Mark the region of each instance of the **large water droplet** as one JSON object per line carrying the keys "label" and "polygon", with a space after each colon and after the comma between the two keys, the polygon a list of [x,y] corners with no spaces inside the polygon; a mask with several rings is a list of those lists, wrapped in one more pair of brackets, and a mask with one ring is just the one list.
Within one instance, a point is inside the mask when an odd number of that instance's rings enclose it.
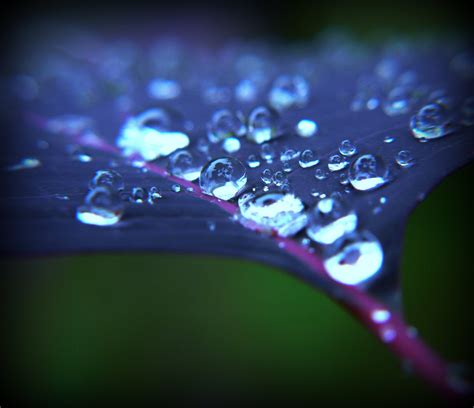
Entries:
{"label": "large water droplet", "polygon": [[278,110],[287,109],[294,106],[301,107],[305,105],[309,98],[309,84],[304,78],[298,75],[294,76],[282,75],[275,80],[269,95],[269,102],[272,107]]}
{"label": "large water droplet", "polygon": [[215,112],[212,117],[210,122],[208,124],[208,138],[212,143],[216,143],[228,138],[235,137],[241,137],[245,135],[246,131],[243,115],[239,112],[233,112],[226,109],[222,109]]}
{"label": "large water droplet", "polygon": [[124,211],[124,206],[117,192],[105,185],[94,188],[90,191],[86,197],[83,205],[78,208],[76,214],[77,219],[82,223],[100,226],[107,226],[115,224],[121,219]]}
{"label": "large water droplet", "polygon": [[372,277],[379,272],[382,266],[384,257],[383,250],[379,242],[375,236],[367,231],[359,233],[353,233],[338,241],[329,249],[325,257],[324,264],[329,275],[335,280],[344,284],[351,285],[356,285],[361,283]]}
{"label": "large water droplet", "polygon": [[269,231],[274,230],[281,236],[287,237],[295,234],[305,227],[307,220],[307,216],[304,211],[304,204],[300,199],[291,193],[275,192],[271,192],[256,196],[252,193],[245,194],[239,198],[239,206],[242,217],[258,224],[264,229]]}
{"label": "large water droplet", "polygon": [[319,201],[315,207],[311,210],[309,224],[306,231],[309,237],[314,241],[320,244],[328,245],[333,243],[343,236],[354,231],[357,226],[357,215],[339,200],[332,198],[326,198]]}
{"label": "large water droplet", "polygon": [[370,154],[366,154],[358,157],[352,164],[349,170],[349,181],[354,188],[360,191],[369,191],[380,187],[389,181],[389,172],[387,167],[380,157]]}
{"label": "large water droplet", "polygon": [[201,171],[203,167],[207,161],[206,157],[198,152],[193,152],[186,150],[181,150],[172,154],[169,159],[168,168],[171,174],[177,177],[182,178],[189,181],[193,181],[199,178]]}
{"label": "large water droplet", "polygon": [[89,184],[89,189],[94,189],[101,186],[105,186],[109,187],[114,190],[118,191],[123,190],[124,186],[123,178],[117,171],[108,169],[110,170],[98,170],[92,179]]}
{"label": "large water droplet", "polygon": [[248,119],[248,131],[247,136],[250,141],[259,144],[269,141],[279,136],[280,136],[280,130],[279,117],[278,113],[264,106],[260,106],[252,110]]}
{"label": "large water droplet", "polygon": [[236,158],[225,157],[223,158],[219,158],[208,163],[202,170],[199,181],[202,190],[205,194],[212,195],[223,200],[229,200],[235,197],[245,186],[247,182],[247,178],[245,166]]}
{"label": "large water droplet", "polygon": [[452,111],[445,105],[434,103],[425,106],[415,115],[411,118],[410,125],[411,130],[415,138],[422,140],[427,140],[439,138],[451,133],[457,129],[453,119]]}
{"label": "large water droplet", "polygon": [[131,118],[126,121],[121,130],[117,141],[117,145],[122,148],[125,155],[140,154],[144,160],[150,161],[162,156],[167,156],[177,150],[185,147],[189,145],[189,137],[183,133],[173,129],[175,120],[171,114],[162,108],[154,108],[146,111],[137,116]]}

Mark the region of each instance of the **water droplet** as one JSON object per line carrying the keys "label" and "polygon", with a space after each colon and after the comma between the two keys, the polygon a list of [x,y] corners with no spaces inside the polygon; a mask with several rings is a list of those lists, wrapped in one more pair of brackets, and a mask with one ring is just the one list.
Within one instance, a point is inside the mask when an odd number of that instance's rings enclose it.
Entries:
{"label": "water droplet", "polygon": [[300,157],[299,160],[299,165],[303,168],[307,168],[312,167],[318,164],[320,160],[314,151],[307,149],[302,152]]}
{"label": "water droplet", "polygon": [[292,149],[285,149],[285,150],[281,152],[280,159],[281,162],[286,162],[298,159],[299,155],[300,157],[300,152],[296,150]]}
{"label": "water droplet", "polygon": [[369,191],[380,187],[389,181],[389,172],[387,167],[380,157],[370,154],[366,154],[358,157],[352,164],[349,170],[349,180],[351,184],[356,190],[363,191]]}
{"label": "water droplet", "polygon": [[248,131],[247,136],[250,141],[259,144],[269,141],[281,135],[280,134],[279,116],[277,112],[266,107],[261,106],[252,110],[248,119]]}
{"label": "water droplet", "polygon": [[59,194],[55,194],[54,197],[60,200],[65,201],[69,200],[71,198],[67,195]]}
{"label": "water droplet", "polygon": [[289,162],[283,162],[282,167],[283,171],[287,173],[291,173],[289,172],[293,171],[293,167],[291,163]]}
{"label": "water droplet", "polygon": [[402,150],[397,153],[395,158],[397,163],[400,167],[407,168],[413,166],[415,163],[413,156],[409,150]]}
{"label": "water droplet", "polygon": [[262,172],[261,178],[264,183],[266,184],[270,184],[272,183],[273,175],[272,171],[269,169],[264,169]]}
{"label": "water droplet", "polygon": [[249,155],[247,160],[247,164],[249,167],[250,168],[255,168],[259,167],[261,163],[258,157],[257,156],[252,154],[253,155]]}
{"label": "water droplet", "polygon": [[307,216],[304,211],[304,204],[300,199],[291,193],[273,192],[255,196],[253,193],[245,194],[238,200],[241,216],[256,223],[266,230],[270,231],[274,230],[281,236],[287,237],[295,234],[305,227],[307,220]]}
{"label": "water droplet", "polygon": [[173,80],[166,79],[160,78],[156,78],[149,83],[148,88],[148,94],[152,97],[159,100],[167,100],[177,98],[181,92],[181,88],[178,82]]}
{"label": "water droplet", "polygon": [[384,309],[376,309],[372,311],[371,315],[371,319],[376,323],[383,323],[387,322],[390,318],[391,314],[388,310]]}
{"label": "water droplet", "polygon": [[222,109],[215,112],[212,117],[210,122],[208,124],[208,138],[210,142],[215,143],[222,141],[228,138],[235,138],[244,136],[246,132],[243,115],[239,112],[234,112],[226,109]]}
{"label": "water droplet", "polygon": [[248,79],[243,79],[236,85],[235,90],[235,96],[237,100],[243,103],[248,103],[253,102],[256,98],[258,94],[258,89],[255,83]]}
{"label": "water droplet", "polygon": [[180,193],[182,189],[180,185],[178,184],[174,184],[171,186],[171,190],[176,193]]}
{"label": "water droplet", "polygon": [[294,76],[282,75],[275,80],[272,86],[269,96],[269,102],[272,107],[278,110],[283,110],[295,106],[300,107],[305,106],[309,98],[309,84],[304,78],[298,75]]}
{"label": "water droplet", "polygon": [[96,188],[100,186],[107,186],[114,190],[118,191],[123,190],[124,186],[123,178],[119,173],[114,170],[101,170],[97,171],[95,175],[89,183],[89,187],[91,190]]}
{"label": "water droplet", "polygon": [[327,271],[330,276],[337,281],[349,285],[356,285],[361,283],[372,277],[379,272],[382,266],[384,257],[382,248],[379,242],[374,235],[364,230],[363,232],[351,234],[342,239],[335,242],[333,246],[329,246],[325,259],[324,264]]}
{"label": "water droplet", "polygon": [[317,168],[315,172],[315,177],[316,179],[321,181],[327,178],[328,177],[328,173],[327,172],[320,168]]}
{"label": "water droplet", "polygon": [[247,182],[247,176],[245,167],[237,158],[223,157],[214,160],[208,163],[202,170],[199,181],[201,189],[205,194],[212,195],[223,200],[229,200],[235,197],[245,186]]}
{"label": "water droplet", "polygon": [[384,136],[384,140],[383,138],[384,143],[389,144],[395,141],[395,138],[394,137],[390,135],[388,135]]}
{"label": "water droplet", "polygon": [[117,192],[105,184],[91,190],[86,197],[83,205],[77,209],[76,216],[79,221],[86,224],[101,226],[107,226],[115,224],[121,219],[124,211],[124,206]]}
{"label": "water droplet", "polygon": [[328,169],[332,172],[339,171],[343,169],[349,165],[349,162],[343,157],[337,154],[330,156],[328,162]]}
{"label": "water droplet", "polygon": [[174,153],[170,156],[168,165],[168,169],[170,173],[177,177],[182,178],[189,181],[193,181],[199,178],[202,168],[208,160],[201,154],[197,152],[193,152],[186,150],[181,150]]}
{"label": "water droplet", "polygon": [[240,140],[239,139],[234,137],[232,137],[225,139],[222,143],[222,147],[228,154],[234,153],[240,150],[241,144]]}
{"label": "water droplet", "polygon": [[296,126],[295,130],[297,134],[301,137],[305,137],[306,138],[314,136],[318,131],[318,127],[317,123],[311,120],[305,119],[301,120],[300,120]]}
{"label": "water droplet", "polygon": [[214,232],[216,228],[216,223],[213,221],[208,221],[207,223],[209,231]]}
{"label": "water droplet", "polygon": [[409,112],[412,106],[413,102],[413,91],[411,87],[399,86],[392,89],[389,93],[386,99],[383,104],[383,109],[385,113],[389,116],[395,116],[405,114]]}
{"label": "water droplet", "polygon": [[344,186],[349,184],[349,179],[347,173],[344,172],[339,175],[339,183]]}
{"label": "water droplet", "polygon": [[309,237],[314,241],[320,244],[329,245],[333,243],[338,239],[345,235],[354,231],[357,225],[357,215],[340,201],[333,198],[326,198],[319,201],[310,213],[310,220],[306,231]]}
{"label": "water droplet", "polygon": [[7,169],[9,171],[15,171],[29,169],[35,168],[41,166],[41,161],[35,158],[23,158],[19,163],[12,165],[8,166]]}
{"label": "water droplet", "polygon": [[415,138],[422,140],[429,140],[439,138],[449,134],[455,131],[456,127],[454,123],[452,113],[446,106],[439,104],[429,104],[420,109],[418,113],[411,118],[410,125],[411,130]]}
{"label": "water droplet", "polygon": [[123,151],[126,156],[138,154],[146,161],[152,161],[159,157],[167,156],[179,149],[189,146],[189,136],[172,128],[176,125],[171,113],[161,108],[154,108],[146,111],[138,115],[127,120],[121,129],[117,140],[117,144]]}
{"label": "water droplet", "polygon": [[148,199],[148,203],[151,204],[155,204],[158,200],[162,198],[162,196],[159,191],[157,187],[154,186],[149,189]]}
{"label": "water droplet", "polygon": [[143,204],[146,200],[147,202],[148,195],[147,191],[142,187],[135,187],[132,189],[132,193],[131,197],[132,201],[138,204]]}
{"label": "water droplet", "polygon": [[383,342],[388,343],[394,341],[397,335],[396,331],[394,328],[390,327],[383,327],[380,331],[380,336]]}
{"label": "water droplet", "polygon": [[260,154],[263,159],[269,163],[271,163],[276,156],[276,152],[274,147],[270,144],[269,143],[265,143],[261,145],[261,150]]}
{"label": "water droplet", "polygon": [[281,186],[287,182],[287,177],[285,173],[281,171],[278,171],[273,174],[272,182],[277,186]]}
{"label": "water droplet", "polygon": [[339,151],[342,155],[350,157],[357,153],[357,149],[356,147],[350,140],[346,139],[341,142],[339,146]]}

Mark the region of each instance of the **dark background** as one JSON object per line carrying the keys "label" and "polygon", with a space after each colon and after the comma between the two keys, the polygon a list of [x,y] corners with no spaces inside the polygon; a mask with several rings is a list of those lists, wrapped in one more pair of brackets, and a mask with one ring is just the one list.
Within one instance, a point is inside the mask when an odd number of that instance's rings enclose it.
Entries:
{"label": "dark background", "polygon": [[[397,405],[410,400],[419,406],[443,404],[433,392],[409,374],[408,370],[344,311],[324,296],[280,270],[247,261],[201,256],[162,254],[107,254],[36,259],[1,259],[0,348],[0,407],[10,407],[20,396],[33,401],[50,400],[72,403],[87,395],[123,401],[136,400],[194,399],[203,404],[230,400],[238,403],[255,398],[310,403],[315,406],[330,402],[336,405]],[[393,35],[414,36],[457,36],[467,40],[471,39],[471,16],[464,2],[310,2],[296,1],[270,3],[236,2],[175,4],[134,2],[99,3],[88,1],[14,2],[3,12],[2,71],[14,72],[16,56],[33,34],[75,24],[111,37],[118,33],[123,37],[176,33],[177,27],[186,27],[183,37],[198,35],[201,42],[216,45],[230,37],[288,42],[309,39],[333,27],[342,27],[363,41],[378,42]],[[403,255],[403,297],[407,318],[425,340],[447,359],[473,364],[472,277],[472,200],[470,191],[474,174],[472,164],[450,177],[423,202],[409,220]]]}

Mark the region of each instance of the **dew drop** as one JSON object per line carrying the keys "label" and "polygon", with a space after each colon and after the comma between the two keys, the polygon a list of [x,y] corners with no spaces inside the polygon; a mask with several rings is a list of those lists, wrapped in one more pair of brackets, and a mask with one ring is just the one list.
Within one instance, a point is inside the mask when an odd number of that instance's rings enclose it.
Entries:
{"label": "dew drop", "polygon": [[241,144],[240,140],[235,137],[231,137],[226,139],[222,142],[222,147],[227,153],[231,154],[236,152],[240,150]]}
{"label": "dew drop", "polygon": [[319,159],[315,152],[309,149],[307,149],[302,152],[299,159],[299,165],[303,168],[307,168],[312,167],[318,164],[320,160]]}
{"label": "dew drop", "polygon": [[283,110],[292,107],[300,107],[305,106],[309,98],[309,83],[301,76],[297,75],[293,76],[287,75],[282,75],[275,80],[269,94],[269,102],[272,107],[278,110]]}
{"label": "dew drop", "polygon": [[382,248],[379,242],[374,235],[366,231],[355,233],[335,242],[330,248],[325,257],[324,264],[329,275],[335,280],[344,284],[351,285],[356,285],[361,283],[372,277],[379,272],[382,266],[384,257]]}
{"label": "dew drop", "polygon": [[415,163],[415,161],[412,154],[409,150],[402,150],[397,153],[395,158],[398,165],[403,168],[407,168],[413,166]]}
{"label": "dew drop", "polygon": [[19,163],[12,165],[8,166],[7,169],[9,171],[16,171],[35,168],[41,166],[41,161],[35,158],[23,158]]}
{"label": "dew drop", "polygon": [[146,202],[148,198],[148,194],[146,190],[142,187],[135,187],[132,189],[132,193],[131,197],[132,201],[138,204],[142,204]]}
{"label": "dew drop", "polygon": [[235,197],[245,186],[247,182],[247,176],[245,167],[238,159],[229,157],[222,157],[214,160],[210,162],[203,168],[199,179],[200,187],[205,194],[212,195],[223,200],[229,200]]}
{"label": "dew drop", "polygon": [[317,168],[315,172],[315,178],[320,181],[324,180],[328,177],[328,173],[322,169],[321,168]]}
{"label": "dew drop", "polygon": [[328,169],[332,172],[340,171],[341,170],[345,168],[349,165],[349,162],[343,157],[337,154],[333,155],[331,155],[328,160]]}
{"label": "dew drop", "polygon": [[380,157],[370,154],[366,154],[358,157],[352,164],[349,170],[349,180],[351,184],[356,190],[363,191],[368,191],[376,189],[386,184],[389,180],[389,172],[387,167]]}
{"label": "dew drop", "polygon": [[208,138],[211,143],[216,143],[224,140],[228,138],[236,138],[244,136],[246,132],[243,115],[239,112],[233,112],[226,109],[222,109],[215,112],[212,116],[211,120],[208,124]]}
{"label": "dew drop", "polygon": [[264,106],[260,106],[252,110],[248,119],[248,131],[247,136],[249,140],[255,143],[260,144],[267,142],[281,135],[280,134],[279,116],[277,112]]}
{"label": "dew drop", "polygon": [[346,139],[341,142],[339,146],[339,152],[344,156],[348,156],[348,157],[352,156],[357,153],[357,149],[356,147],[350,140]]}
{"label": "dew drop", "polygon": [[446,106],[436,103],[432,104],[429,104],[420,109],[418,113],[411,118],[410,125],[411,130],[415,138],[422,140],[429,140],[439,138],[448,135],[456,130],[456,125],[454,124],[452,112]]}
{"label": "dew drop", "polygon": [[271,163],[276,156],[276,152],[274,147],[271,144],[267,143],[263,143],[261,147],[260,153],[261,157],[268,163]]}
{"label": "dew drop", "polygon": [[207,161],[206,157],[198,152],[192,152],[188,150],[179,150],[171,155],[169,159],[168,165],[168,169],[172,175],[189,181],[193,181],[199,178],[201,171],[203,167]]}
{"label": "dew drop", "polygon": [[257,156],[252,154],[253,155],[249,155],[247,159],[247,164],[249,168],[256,168],[260,166],[262,164]]}
{"label": "dew drop", "polygon": [[295,234],[305,227],[307,220],[307,215],[305,214],[303,202],[293,194],[280,192],[271,192],[256,196],[252,193],[244,194],[238,201],[240,212],[243,218],[255,222],[264,229],[268,231],[274,230],[281,236],[287,237]]}
{"label": "dew drop", "polygon": [[162,198],[162,196],[156,186],[152,186],[149,190],[148,195],[148,203],[151,204],[155,204],[158,200]]}
{"label": "dew drop", "polygon": [[76,217],[80,222],[87,224],[101,226],[108,226],[116,224],[122,218],[124,210],[124,206],[117,192],[105,184],[91,190],[86,197],[83,205],[77,208]]}
{"label": "dew drop", "polygon": [[117,171],[108,169],[110,170],[98,170],[88,185],[91,190],[101,186],[105,186],[109,187],[114,190],[118,191],[123,190],[124,186],[123,178]]}
{"label": "dew drop", "polygon": [[376,323],[383,323],[387,322],[390,318],[391,314],[388,310],[384,309],[376,309],[372,311],[371,315],[371,319]]}
{"label": "dew drop", "polygon": [[273,174],[271,170],[269,169],[264,169],[262,172],[261,177],[262,181],[266,184],[271,184],[273,179]]}
{"label": "dew drop", "polygon": [[314,136],[318,131],[318,127],[317,123],[311,120],[305,119],[303,119],[298,122],[295,128],[296,133],[301,137],[308,138]]}
{"label": "dew drop", "polygon": [[390,135],[385,135],[387,136],[384,136],[383,142],[387,144],[389,144],[395,141],[395,138],[394,137]]}
{"label": "dew drop", "polygon": [[330,245],[343,236],[354,231],[357,226],[357,215],[339,200],[332,198],[326,198],[319,201],[310,213],[310,220],[306,232],[311,239],[319,244]]}
{"label": "dew drop", "polygon": [[171,186],[171,190],[176,193],[180,193],[182,190],[181,186],[178,184],[174,184]]}
{"label": "dew drop", "polygon": [[149,83],[148,88],[148,94],[152,97],[159,100],[168,100],[177,98],[181,94],[181,89],[180,85],[177,81],[166,79],[160,78],[156,78]]}

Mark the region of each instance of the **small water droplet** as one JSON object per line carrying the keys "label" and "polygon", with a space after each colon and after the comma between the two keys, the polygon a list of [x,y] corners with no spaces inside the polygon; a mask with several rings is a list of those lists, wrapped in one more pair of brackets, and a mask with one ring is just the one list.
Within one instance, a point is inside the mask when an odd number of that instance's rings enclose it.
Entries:
{"label": "small water droplet", "polygon": [[395,158],[398,165],[403,168],[407,168],[413,166],[415,163],[413,156],[409,150],[402,150],[397,153]]}
{"label": "small water droplet", "polygon": [[102,185],[93,189],[88,193],[82,206],[78,207],[76,214],[76,218],[81,222],[87,224],[101,226],[107,226],[116,224],[122,218],[124,210],[124,206],[117,192],[115,191],[107,185]]}
{"label": "small water droplet", "polygon": [[293,171],[293,167],[291,163],[289,162],[283,162],[282,167],[283,171],[287,173],[291,173],[289,172]]}
{"label": "small water droplet", "polygon": [[395,329],[391,327],[383,327],[380,331],[380,335],[383,342],[388,343],[394,341],[397,335],[397,333]]}
{"label": "small water droplet", "polygon": [[261,177],[262,181],[266,184],[271,184],[273,179],[273,174],[271,170],[269,169],[264,169],[262,172]]}
{"label": "small water droplet", "polygon": [[216,223],[213,221],[208,221],[207,223],[209,231],[214,232],[216,229]]}
{"label": "small water droplet", "polygon": [[280,136],[280,130],[279,117],[278,113],[264,106],[260,106],[252,110],[248,119],[248,131],[247,136],[249,140],[255,143],[260,144],[267,142],[279,136]]}
{"label": "small water droplet", "polygon": [[391,314],[388,310],[384,309],[377,309],[371,312],[371,319],[376,323],[383,323],[387,322],[390,318]]}
{"label": "small water droplet", "polygon": [[201,171],[207,160],[205,156],[197,152],[192,152],[188,150],[179,150],[171,155],[169,159],[168,166],[168,171],[175,176],[189,181],[193,181],[199,178]]}
{"label": "small water droplet", "polygon": [[20,161],[20,162],[16,164],[8,166],[7,169],[9,171],[16,171],[35,168],[41,166],[41,161],[35,158],[25,158],[21,160]]}
{"label": "small water droplet", "polygon": [[287,177],[285,173],[281,171],[276,171],[273,175],[272,182],[277,186],[281,186],[287,182]]}
{"label": "small water droplet", "polygon": [[178,184],[174,184],[171,186],[171,190],[176,193],[180,193],[182,189],[180,185]]}
{"label": "small water droplet", "polygon": [[247,159],[247,164],[249,168],[256,168],[260,166],[262,164],[257,156],[252,154],[253,155],[249,155]]}
{"label": "small water droplet", "polygon": [[339,146],[339,152],[344,156],[348,156],[348,157],[352,156],[357,153],[357,149],[356,147],[350,140],[346,139],[341,142]]}
{"label": "small water droplet", "polygon": [[320,160],[314,151],[307,149],[301,153],[299,160],[299,165],[303,168],[307,168],[312,167],[318,164]]}
{"label": "small water droplet", "polygon": [[386,99],[383,104],[383,109],[385,113],[389,116],[395,116],[405,114],[409,112],[412,106],[413,102],[413,90],[411,87],[403,86],[397,86],[390,91]]}
{"label": "small water droplet", "polygon": [[340,171],[341,170],[345,168],[349,165],[349,162],[343,157],[337,154],[336,154],[329,156],[328,163],[328,169],[332,172]]}
{"label": "small water droplet", "polygon": [[309,98],[309,83],[301,76],[297,75],[293,76],[287,75],[282,75],[275,80],[269,94],[269,102],[272,107],[278,110],[283,110],[295,106],[300,107],[305,106]]}
{"label": "small water droplet", "polygon": [[297,134],[301,137],[308,138],[314,136],[318,131],[318,127],[317,123],[311,120],[305,119],[301,120],[300,120],[296,126],[295,130]]}
{"label": "small water droplet", "polygon": [[315,172],[315,177],[316,179],[321,181],[327,178],[328,177],[328,173],[327,172],[320,168],[317,168]]}
{"label": "small water droplet", "polygon": [[208,124],[208,138],[211,143],[217,143],[229,138],[236,138],[244,136],[246,132],[243,115],[239,112],[233,112],[226,109],[222,109],[215,112],[212,116],[211,120]]}
{"label": "small water droplet", "polygon": [[385,144],[386,143],[389,144],[395,141],[395,138],[394,137],[390,135],[386,135],[383,140]]}
{"label": "small water droplet", "polygon": [[281,236],[287,237],[295,234],[305,227],[307,220],[307,216],[304,211],[304,203],[292,193],[273,192],[255,196],[253,193],[245,194],[239,198],[239,204],[240,212],[243,218],[255,222],[263,228],[268,231],[274,230]]}
{"label": "small water droplet", "polygon": [[283,162],[287,162],[298,159],[299,155],[300,157],[300,152],[296,150],[289,148],[281,152],[280,157],[280,161]]}
{"label": "small water droplet", "polygon": [[132,190],[131,198],[133,202],[138,204],[142,204],[147,201],[148,197],[148,194],[146,190],[142,187],[133,187]]}
{"label": "small water droplet", "polygon": [[214,160],[208,163],[202,170],[199,181],[201,189],[205,194],[212,195],[223,200],[229,200],[235,197],[245,186],[247,182],[247,176],[245,167],[238,159],[229,157],[222,157]]}
{"label": "small water droplet", "polygon": [[354,231],[357,226],[357,215],[339,200],[332,198],[326,198],[319,201],[311,211],[309,224],[306,231],[309,237],[314,241],[320,244],[326,245],[330,245],[343,236]]}
{"label": "small water droplet", "polygon": [[240,140],[239,139],[234,137],[232,137],[225,139],[222,143],[222,147],[227,153],[231,154],[236,152],[240,150],[241,144]]}
{"label": "small water droplet", "polygon": [[370,154],[366,154],[358,157],[352,164],[349,170],[349,180],[351,184],[356,190],[363,191],[367,191],[376,189],[386,184],[389,180],[389,172],[387,167],[380,157]]}
{"label": "small water droplet", "polygon": [[148,88],[148,94],[152,97],[159,100],[165,100],[174,99],[178,97],[181,93],[181,89],[180,84],[176,81],[168,79],[160,78],[156,78],[149,83]]}
{"label": "small water droplet", "polygon": [[156,186],[152,186],[149,190],[148,199],[148,203],[151,204],[155,204],[158,200],[162,198],[162,196]]}
{"label": "small water droplet", "polygon": [[243,79],[236,85],[235,90],[235,96],[238,101],[245,103],[249,103],[255,101],[258,94],[258,89],[255,83],[251,80],[247,79]]}
{"label": "small water droplet", "polygon": [[92,179],[89,184],[89,188],[92,190],[100,186],[107,186],[114,190],[118,191],[123,190],[124,186],[123,178],[117,171],[108,169],[110,170],[98,170]]}

